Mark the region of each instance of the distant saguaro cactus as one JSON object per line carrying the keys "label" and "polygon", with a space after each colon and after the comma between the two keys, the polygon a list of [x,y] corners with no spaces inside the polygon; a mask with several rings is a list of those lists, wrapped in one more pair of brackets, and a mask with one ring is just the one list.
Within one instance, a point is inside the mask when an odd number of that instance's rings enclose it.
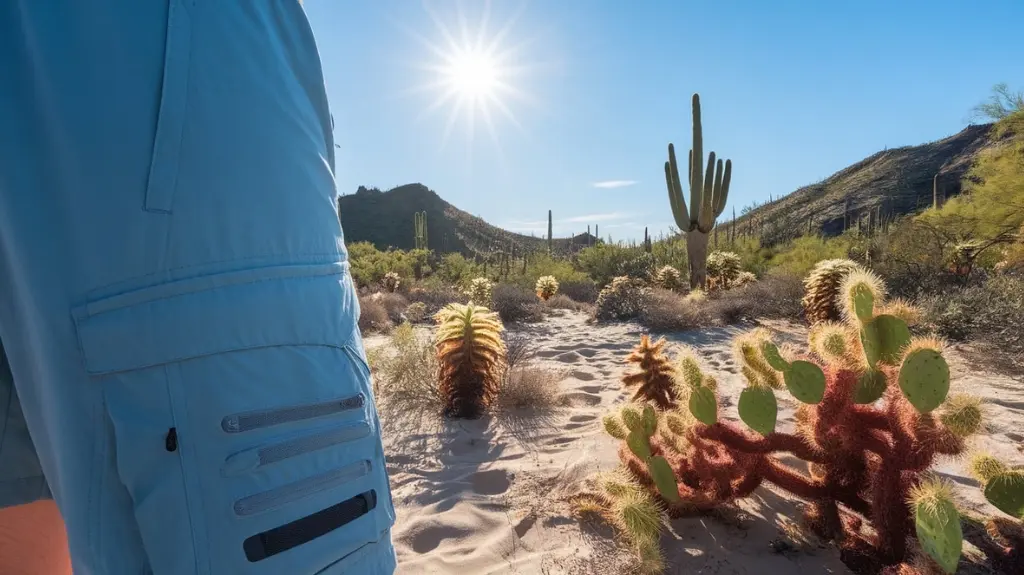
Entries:
{"label": "distant saguaro cactus", "polygon": [[732,164],[730,159],[724,162],[720,159],[716,160],[715,152],[711,152],[708,157],[706,172],[703,168],[703,142],[699,94],[694,94],[692,98],[692,117],[693,147],[689,153],[688,177],[690,190],[690,202],[688,210],[684,197],[673,144],[668,145],[669,159],[664,166],[671,208],[677,225],[686,234],[691,288],[704,288],[707,280],[706,261],[709,235],[715,224],[715,220],[723,212],[727,199],[731,180]]}
{"label": "distant saguaro cactus", "polygon": [[414,239],[415,249],[428,249],[427,224],[426,215],[426,211],[414,212]]}

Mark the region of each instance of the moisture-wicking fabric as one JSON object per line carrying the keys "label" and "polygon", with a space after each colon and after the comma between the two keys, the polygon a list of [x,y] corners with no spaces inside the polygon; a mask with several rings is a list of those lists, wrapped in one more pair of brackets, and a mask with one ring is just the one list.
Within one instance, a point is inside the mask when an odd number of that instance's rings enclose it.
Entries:
{"label": "moisture-wicking fabric", "polygon": [[394,513],[357,317],[359,312],[336,208],[332,128],[318,53],[302,7],[296,0],[6,0],[0,3],[0,344],[0,507],[53,496],[65,520],[76,575],[391,574],[396,566],[390,534]]}

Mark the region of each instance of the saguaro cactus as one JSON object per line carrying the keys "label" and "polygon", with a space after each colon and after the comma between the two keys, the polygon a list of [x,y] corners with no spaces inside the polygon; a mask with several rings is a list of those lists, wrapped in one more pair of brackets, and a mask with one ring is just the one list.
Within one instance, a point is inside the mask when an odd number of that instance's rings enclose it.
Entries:
{"label": "saguaro cactus", "polygon": [[679,175],[673,144],[668,145],[669,159],[664,166],[671,208],[678,228],[687,234],[687,243],[691,289],[706,287],[706,260],[709,235],[715,224],[715,220],[724,210],[731,180],[732,164],[730,159],[724,162],[720,159],[716,160],[715,152],[709,153],[706,170],[703,169],[703,142],[699,95],[694,93],[692,100],[693,147],[689,153],[688,177],[690,189],[690,203],[688,208],[683,196],[682,181]]}
{"label": "saguaro cactus", "polygon": [[553,235],[552,216],[552,212],[550,209],[548,212],[548,232],[547,236],[548,244],[548,250],[549,254],[553,254]]}
{"label": "saguaro cactus", "polygon": [[415,249],[428,249],[428,244],[426,211],[414,212],[414,239]]}

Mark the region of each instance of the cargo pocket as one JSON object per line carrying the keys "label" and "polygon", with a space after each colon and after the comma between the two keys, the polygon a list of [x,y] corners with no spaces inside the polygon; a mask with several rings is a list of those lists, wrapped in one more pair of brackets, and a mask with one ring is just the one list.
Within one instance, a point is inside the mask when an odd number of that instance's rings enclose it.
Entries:
{"label": "cargo pocket", "polygon": [[367,368],[359,348],[354,291],[344,263],[322,265],[283,266],[235,272],[165,284],[87,304],[74,312],[87,369],[102,390],[115,432],[118,472],[134,501],[136,518],[154,574],[233,573],[311,575],[333,565],[344,565],[344,557],[377,540],[391,526],[394,517]]}

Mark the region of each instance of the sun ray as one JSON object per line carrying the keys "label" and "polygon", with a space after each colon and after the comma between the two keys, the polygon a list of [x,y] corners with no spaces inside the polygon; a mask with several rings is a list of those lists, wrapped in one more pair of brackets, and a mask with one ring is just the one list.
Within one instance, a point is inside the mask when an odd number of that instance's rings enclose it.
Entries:
{"label": "sun ray", "polygon": [[533,105],[534,100],[521,86],[533,67],[522,62],[526,49],[533,41],[528,38],[512,44],[508,41],[525,8],[526,2],[520,2],[509,18],[494,22],[490,0],[484,2],[472,21],[463,10],[461,3],[456,4],[456,13],[443,17],[439,7],[425,0],[424,9],[435,30],[436,37],[433,41],[412,30],[405,30],[416,42],[424,47],[431,61],[413,64],[426,75],[426,81],[403,91],[403,95],[430,93],[433,97],[416,117],[417,123],[445,109],[441,148],[445,147],[460,123],[470,144],[475,141],[475,131],[484,128],[499,150],[499,121],[508,123],[521,132],[525,131],[511,104],[522,102]]}

